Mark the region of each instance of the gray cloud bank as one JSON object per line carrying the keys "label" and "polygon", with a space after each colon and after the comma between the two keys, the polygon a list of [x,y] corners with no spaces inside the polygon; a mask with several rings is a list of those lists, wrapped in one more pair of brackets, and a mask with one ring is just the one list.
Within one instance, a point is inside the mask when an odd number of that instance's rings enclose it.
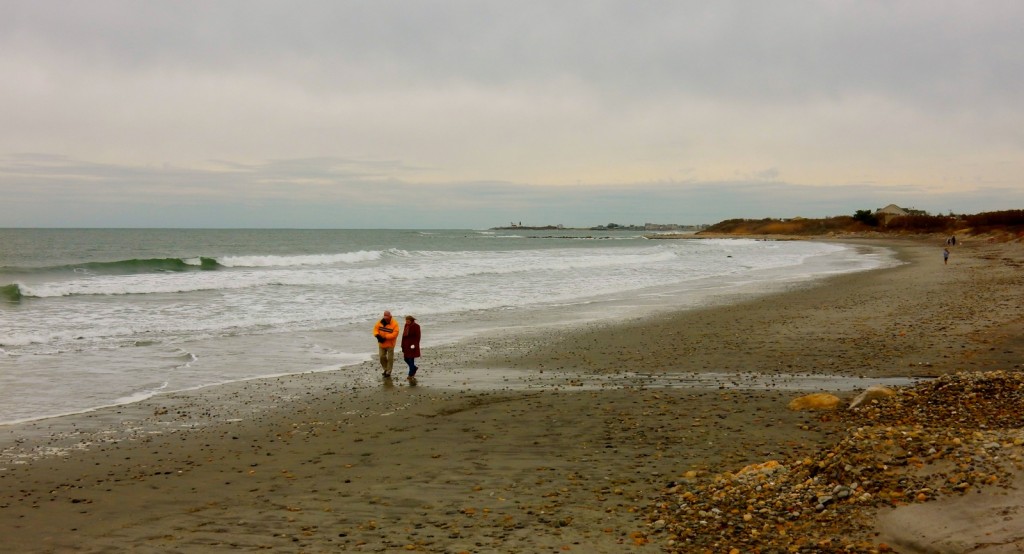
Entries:
{"label": "gray cloud bank", "polygon": [[991,188],[938,193],[911,186],[880,189],[863,185],[811,186],[764,180],[721,182],[666,182],[556,186],[535,186],[503,182],[416,183],[393,178],[394,162],[329,159],[282,160],[256,165],[212,163],[210,168],[134,167],[97,164],[44,155],[24,155],[0,159],[0,178],[5,184],[7,202],[0,203],[0,220],[14,227],[56,226],[67,227],[106,227],[439,228],[485,228],[515,222],[536,225],[590,226],[612,222],[621,224],[660,223],[700,224],[735,218],[849,215],[856,209],[874,209],[892,202],[937,213],[977,213],[995,206],[1024,205],[1024,190]]}
{"label": "gray cloud bank", "polygon": [[613,2],[378,2],[154,1],[37,2],[0,0],[0,193],[0,226],[141,226],[477,227],[517,220],[587,225],[612,221],[710,222],[729,217],[836,215],[895,202],[936,212],[971,212],[1020,206],[1024,157],[1024,32],[1024,4],[1017,2]]}

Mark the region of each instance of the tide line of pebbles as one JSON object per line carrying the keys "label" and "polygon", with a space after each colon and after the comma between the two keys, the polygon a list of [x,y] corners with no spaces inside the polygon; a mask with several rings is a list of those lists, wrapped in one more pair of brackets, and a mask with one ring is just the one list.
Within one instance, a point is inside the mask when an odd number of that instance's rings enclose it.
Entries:
{"label": "tide line of pebbles", "polygon": [[733,472],[705,477],[690,471],[680,482],[668,482],[648,512],[648,539],[668,552],[742,552],[767,553],[890,552],[892,547],[871,541],[875,509],[928,501],[985,486],[1008,486],[1010,472],[1024,467],[1024,430],[1024,375],[1018,372],[954,373],[896,391],[895,395],[849,409],[826,413],[821,419],[840,423],[845,429],[836,445],[811,458],[781,462],[772,460]]}

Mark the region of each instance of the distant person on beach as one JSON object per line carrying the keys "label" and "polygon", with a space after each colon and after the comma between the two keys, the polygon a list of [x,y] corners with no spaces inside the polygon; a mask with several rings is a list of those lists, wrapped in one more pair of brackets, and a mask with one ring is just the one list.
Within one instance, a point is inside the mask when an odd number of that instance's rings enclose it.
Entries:
{"label": "distant person on beach", "polygon": [[948,264],[949,255],[950,253],[948,248],[944,248],[943,253],[944,264]]}
{"label": "distant person on beach", "polygon": [[399,331],[399,326],[397,322],[393,320],[390,311],[384,311],[383,316],[374,326],[373,333],[378,342],[379,350],[379,358],[384,377],[389,378],[392,372],[394,357],[394,350]]}
{"label": "distant person on beach", "polygon": [[415,359],[420,357],[420,342],[421,334],[420,327],[413,316],[407,315],[405,318],[405,325],[402,333],[401,346],[405,363],[409,366],[407,380],[413,380],[418,369],[415,363]]}

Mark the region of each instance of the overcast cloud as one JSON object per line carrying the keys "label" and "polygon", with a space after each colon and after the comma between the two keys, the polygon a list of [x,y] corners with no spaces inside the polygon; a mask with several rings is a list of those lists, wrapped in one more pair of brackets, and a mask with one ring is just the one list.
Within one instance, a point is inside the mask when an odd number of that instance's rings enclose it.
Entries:
{"label": "overcast cloud", "polygon": [[323,227],[485,227],[509,223],[585,225],[652,222],[709,223],[732,217],[829,216],[896,203],[937,213],[964,213],[1024,207],[1024,3],[1013,1],[628,2],[328,1],[0,1],[0,226]]}

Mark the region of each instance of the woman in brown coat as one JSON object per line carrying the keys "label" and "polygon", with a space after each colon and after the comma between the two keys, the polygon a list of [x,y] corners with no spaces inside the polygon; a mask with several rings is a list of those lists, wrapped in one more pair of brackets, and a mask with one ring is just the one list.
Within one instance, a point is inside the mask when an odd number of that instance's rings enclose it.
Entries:
{"label": "woman in brown coat", "polygon": [[408,314],[405,318],[405,325],[402,333],[401,346],[403,357],[409,368],[407,380],[411,380],[414,378],[418,368],[415,364],[415,359],[420,357],[420,326],[415,322],[415,318]]}

